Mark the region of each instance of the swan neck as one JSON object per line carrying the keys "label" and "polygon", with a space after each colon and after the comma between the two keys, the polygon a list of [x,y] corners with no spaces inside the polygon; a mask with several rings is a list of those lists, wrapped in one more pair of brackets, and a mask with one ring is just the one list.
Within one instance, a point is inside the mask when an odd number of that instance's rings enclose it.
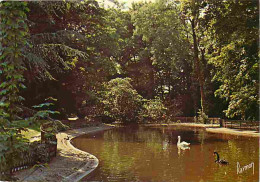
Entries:
{"label": "swan neck", "polygon": [[178,139],[178,143],[180,143],[180,136]]}
{"label": "swan neck", "polygon": [[218,153],[214,153],[217,155],[217,161],[219,161],[219,154]]}

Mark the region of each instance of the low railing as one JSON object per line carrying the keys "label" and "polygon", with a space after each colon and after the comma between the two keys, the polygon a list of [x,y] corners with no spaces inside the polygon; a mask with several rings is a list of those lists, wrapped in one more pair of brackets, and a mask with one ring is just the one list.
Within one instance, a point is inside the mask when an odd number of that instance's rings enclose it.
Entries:
{"label": "low railing", "polygon": [[42,163],[49,162],[52,158],[56,156],[57,150],[57,139],[55,135],[51,135],[51,137],[46,137],[47,132],[45,130],[44,132],[44,127],[41,127],[41,142],[35,142],[28,144],[30,148],[26,151],[20,152],[16,152],[15,154],[11,154],[16,156],[12,158],[13,162],[7,161],[10,163],[6,163],[2,160],[1,159],[0,166],[0,181],[2,175],[7,175],[23,169],[26,169],[38,163],[38,162]]}
{"label": "low railing", "polygon": [[[0,167],[0,178],[1,176],[2,175],[11,174],[17,171],[24,169],[26,169],[35,164],[37,160],[36,151],[35,153],[36,149],[35,147],[38,142],[34,142],[30,144],[29,143],[29,148],[27,151],[19,152],[16,153],[15,157],[12,157],[11,162],[10,160],[6,162],[2,161],[1,160]],[[7,163],[8,162],[10,163]]]}
{"label": "low railing", "polygon": [[28,151],[30,152],[21,153],[21,157],[20,157],[21,159],[15,163],[14,164],[12,168],[11,169],[11,173],[18,171],[22,169],[26,169],[31,166],[35,164],[36,163],[36,159],[35,152],[33,151]]}
{"label": "low railing", "polygon": [[52,143],[54,144],[38,144],[40,145],[44,145],[44,149],[39,152],[38,153],[39,149],[35,148],[34,149],[30,149],[27,151],[18,153],[18,156],[15,157],[15,161],[11,164],[0,163],[1,166],[0,171],[0,178],[1,176],[1,175],[10,174],[15,173],[13,172],[19,171],[23,169],[26,169],[38,163],[38,162],[41,163],[49,162],[55,155],[56,157],[57,147],[57,142],[56,144]]}
{"label": "low railing", "polygon": [[[197,119],[197,121],[193,118],[195,117],[173,117],[172,120],[173,122],[177,122],[180,121],[182,123],[192,123],[196,122],[195,123],[199,121]],[[221,122],[221,118],[208,118],[208,124],[220,124]]]}
{"label": "low railing", "polygon": [[250,130],[254,130],[259,131],[259,121],[253,121],[237,120],[227,120],[223,119],[223,127],[227,128],[231,128],[245,130],[245,129]]}
{"label": "low railing", "polygon": [[[220,124],[220,127],[231,128],[245,130],[252,130],[259,131],[259,121],[254,121],[236,120],[232,120],[217,118],[208,118],[207,124]],[[198,123],[198,120],[194,120],[196,119],[193,117],[172,117],[171,121],[173,122],[190,123]]]}

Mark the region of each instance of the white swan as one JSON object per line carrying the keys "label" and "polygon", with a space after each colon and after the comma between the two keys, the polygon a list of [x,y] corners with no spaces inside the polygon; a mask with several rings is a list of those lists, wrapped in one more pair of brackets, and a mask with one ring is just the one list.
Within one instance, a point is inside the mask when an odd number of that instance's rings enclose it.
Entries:
{"label": "white swan", "polygon": [[189,151],[190,149],[190,147],[186,146],[178,146],[177,144],[178,152],[179,157],[181,154],[182,149],[183,151],[183,152],[188,149]]}
{"label": "white swan", "polygon": [[190,145],[190,143],[184,142],[186,141],[180,142],[181,138],[182,137],[178,136],[178,140],[177,145],[179,147],[186,147]]}

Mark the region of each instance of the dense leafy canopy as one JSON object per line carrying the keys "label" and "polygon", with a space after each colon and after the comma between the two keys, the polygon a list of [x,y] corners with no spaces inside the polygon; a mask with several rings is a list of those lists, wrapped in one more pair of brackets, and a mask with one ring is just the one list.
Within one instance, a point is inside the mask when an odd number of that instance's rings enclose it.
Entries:
{"label": "dense leafy canopy", "polygon": [[209,26],[208,30],[212,40],[211,45],[214,50],[210,50],[211,52],[209,61],[214,65],[215,69],[214,79],[222,83],[215,93],[219,96],[227,100],[229,104],[225,112],[228,117],[240,116],[243,119],[258,119],[258,109],[257,105],[258,100],[259,78],[258,72],[259,68],[258,61],[258,16],[258,5],[257,1],[228,1],[224,3],[220,3],[220,1],[209,1],[208,9],[206,12],[205,21]]}
{"label": "dense leafy canopy", "polygon": [[[90,108],[92,101],[98,98],[97,92],[102,91],[102,85],[111,79],[131,77],[133,87],[143,97],[149,99],[159,96],[170,109],[169,112],[176,115],[195,116],[200,108],[209,116],[223,116],[222,110],[227,117],[236,117],[257,119],[258,65],[257,41],[258,13],[258,3],[254,1],[215,1],[211,0],[175,1],[159,0],[153,3],[136,3],[128,10],[122,10],[120,3],[115,2],[115,7],[104,9],[95,1],[69,2],[29,2],[27,14],[28,20],[28,34],[21,32],[29,44],[20,50],[23,56],[21,64],[26,68],[23,75],[27,89],[21,93],[26,98],[25,105],[31,106],[41,102],[45,98],[51,96],[58,98],[57,109],[65,116],[73,113],[84,116],[88,114],[85,108]],[[35,98],[30,95],[37,95]]]}
{"label": "dense leafy canopy", "polygon": [[[259,67],[258,62],[258,26],[259,13],[258,2],[254,0],[231,0],[227,1],[217,0],[188,0],[174,1],[162,0],[146,3],[142,2],[134,3],[130,9],[123,9],[122,5],[114,0],[115,7],[109,8],[101,7],[96,1],[90,0],[83,1],[63,1],[49,2],[45,1],[15,2],[0,2],[1,25],[0,34],[0,135],[1,140],[0,149],[0,162],[7,153],[20,147],[19,141],[24,142],[19,121],[26,118],[25,113],[21,114],[24,108],[33,106],[43,102],[45,98],[50,97],[58,99],[55,107],[48,102],[35,108],[51,107],[61,113],[60,117],[65,118],[71,115],[95,118],[102,116],[125,122],[135,122],[148,118],[158,121],[166,114],[170,116],[191,116],[202,115],[206,117],[224,117],[247,120],[258,120]],[[56,113],[52,111],[45,112],[37,111],[36,116],[44,118]]]}

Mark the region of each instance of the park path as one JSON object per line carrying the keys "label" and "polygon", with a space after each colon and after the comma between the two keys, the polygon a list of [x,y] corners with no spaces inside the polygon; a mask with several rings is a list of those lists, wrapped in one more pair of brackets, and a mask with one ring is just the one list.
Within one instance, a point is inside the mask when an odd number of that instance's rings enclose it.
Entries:
{"label": "park path", "polygon": [[243,130],[231,128],[227,128],[219,127],[219,124],[208,124],[190,123],[174,123],[170,124],[163,124],[166,125],[172,125],[192,127],[200,127],[205,128],[207,132],[215,133],[219,133],[226,134],[242,136],[253,137],[260,137],[260,135],[259,131],[247,130]]}
{"label": "park path", "polygon": [[60,181],[69,182],[73,181],[74,182],[78,181],[93,171],[97,167],[99,162],[97,158],[93,155],[75,148],[71,143],[71,139],[78,136],[90,133],[106,130],[113,127],[102,124],[94,127],[88,127],[79,129],[75,129],[62,132],[57,134],[57,146],[58,152],[57,156],[51,162],[45,166],[41,166],[22,171],[15,174],[16,177],[19,178],[19,181],[28,181],[34,182],[45,181],[56,182]]}

